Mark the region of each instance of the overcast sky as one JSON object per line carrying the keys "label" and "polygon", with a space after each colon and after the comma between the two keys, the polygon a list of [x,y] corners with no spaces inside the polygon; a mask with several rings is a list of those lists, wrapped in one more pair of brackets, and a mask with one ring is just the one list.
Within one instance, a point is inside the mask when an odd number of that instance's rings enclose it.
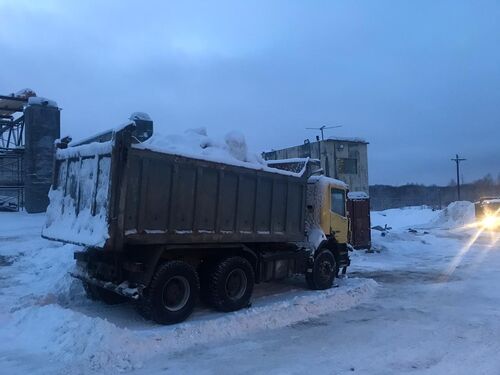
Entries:
{"label": "overcast sky", "polygon": [[210,135],[221,136],[233,129],[243,131],[252,150],[262,151],[300,144],[307,138],[314,139],[315,133],[304,128],[325,125],[343,125],[326,135],[363,137],[369,141],[369,183],[400,184],[408,183],[447,184],[454,176],[454,166],[450,159],[458,152],[469,160],[462,164],[465,181],[477,179],[489,172],[496,177],[500,172],[500,8],[499,1],[436,1],[229,1],[225,2],[116,1],[0,0],[0,94],[7,94],[29,86],[38,94],[55,100],[62,109],[62,133],[78,138],[123,123],[133,111],[147,111],[160,131],[176,133],[189,128],[206,126]]}

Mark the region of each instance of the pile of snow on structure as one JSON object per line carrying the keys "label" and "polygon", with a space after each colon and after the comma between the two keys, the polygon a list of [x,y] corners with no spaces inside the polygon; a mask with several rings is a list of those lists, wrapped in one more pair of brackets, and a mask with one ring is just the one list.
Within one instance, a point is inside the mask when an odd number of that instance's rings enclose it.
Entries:
{"label": "pile of snow on structure", "polygon": [[28,105],[41,105],[51,107],[57,107],[57,102],[53,100],[42,97],[34,96],[32,96],[28,98]]}
{"label": "pile of snow on structure", "polygon": [[474,204],[470,202],[466,201],[457,201],[449,204],[446,208],[439,212],[436,218],[429,223],[434,226],[446,229],[461,227],[471,223],[475,220],[475,215]]}

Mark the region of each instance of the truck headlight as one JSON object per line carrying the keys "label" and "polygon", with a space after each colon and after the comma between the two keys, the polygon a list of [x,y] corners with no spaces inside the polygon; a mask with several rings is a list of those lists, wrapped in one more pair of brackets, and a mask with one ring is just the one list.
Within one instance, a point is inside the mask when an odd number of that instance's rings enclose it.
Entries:
{"label": "truck headlight", "polygon": [[482,221],[482,226],[487,229],[493,229],[497,227],[500,227],[500,217],[499,217],[495,215],[488,215],[490,216],[486,216]]}

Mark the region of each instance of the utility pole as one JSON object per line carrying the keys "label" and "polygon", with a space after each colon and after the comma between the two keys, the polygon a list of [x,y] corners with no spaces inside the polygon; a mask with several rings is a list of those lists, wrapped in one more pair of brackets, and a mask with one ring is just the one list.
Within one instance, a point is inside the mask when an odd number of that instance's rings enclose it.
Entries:
{"label": "utility pole", "polygon": [[309,127],[305,129],[318,130],[320,130],[321,134],[321,140],[324,140],[324,130],[326,129],[330,129],[342,127],[342,125],[336,126],[328,126],[322,125],[324,126],[313,128],[315,127]]}
{"label": "utility pole", "polygon": [[460,190],[460,162],[467,160],[468,159],[463,158],[459,158],[459,156],[460,155],[456,154],[456,158],[450,160],[455,161],[456,165],[457,184],[457,191],[458,201],[462,200],[461,199]]}

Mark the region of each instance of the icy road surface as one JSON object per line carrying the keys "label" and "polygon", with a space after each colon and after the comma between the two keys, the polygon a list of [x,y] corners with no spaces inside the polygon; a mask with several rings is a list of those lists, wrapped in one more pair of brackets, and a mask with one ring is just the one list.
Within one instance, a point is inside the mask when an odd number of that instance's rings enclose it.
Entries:
{"label": "icy road surface", "polygon": [[[476,230],[460,230],[456,228],[471,219],[471,206],[462,203],[440,213],[418,207],[372,214],[374,226],[387,224],[395,228],[384,237],[373,231],[375,252],[355,251],[348,279],[339,281],[339,287],[323,292],[306,291],[302,279],[258,286],[252,308],[229,314],[220,314],[201,308],[186,322],[176,326],[162,327],[142,320],[128,304],[112,307],[85,300],[80,285],[66,275],[73,265],[72,252],[76,247],[47,242],[38,237],[43,218],[39,215],[1,213],[0,258],[0,373],[13,374],[108,374],[119,373],[150,374],[233,374],[237,373],[318,374],[500,374],[500,271],[500,237],[482,234],[467,252],[465,247]],[[409,227],[417,229],[416,233],[408,232]]]}

